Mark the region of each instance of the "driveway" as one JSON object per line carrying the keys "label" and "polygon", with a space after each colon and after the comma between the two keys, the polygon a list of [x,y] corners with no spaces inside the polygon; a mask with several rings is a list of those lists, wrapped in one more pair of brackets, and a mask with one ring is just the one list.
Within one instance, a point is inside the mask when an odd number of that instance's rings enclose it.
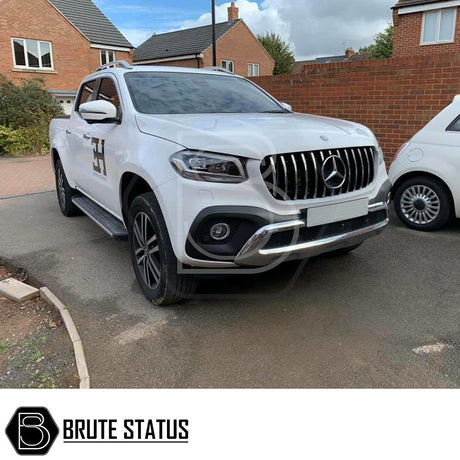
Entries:
{"label": "driveway", "polygon": [[131,269],[127,243],[111,240],[86,217],[67,219],[60,214],[54,193],[0,200],[0,255],[26,267],[45,285],[49,286],[69,307],[84,341],[93,385],[97,387],[142,387],[173,388],[204,387],[297,387],[460,387],[460,225],[455,224],[448,230],[434,234],[416,233],[402,227],[397,221],[381,236],[368,242],[354,254],[343,258],[326,257],[310,261],[290,287],[298,265],[290,264],[267,274],[253,277],[213,278],[200,287],[203,298],[165,309],[151,306],[142,296]]}
{"label": "driveway", "polygon": [[51,167],[50,156],[35,157],[19,158],[0,157],[0,198],[24,195],[32,193],[54,190],[55,186],[54,174]]}

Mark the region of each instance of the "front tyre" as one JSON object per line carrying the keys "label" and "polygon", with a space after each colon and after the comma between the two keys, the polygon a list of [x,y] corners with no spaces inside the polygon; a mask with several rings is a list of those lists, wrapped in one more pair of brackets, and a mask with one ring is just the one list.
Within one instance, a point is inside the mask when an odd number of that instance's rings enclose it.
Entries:
{"label": "front tyre", "polygon": [[81,215],[81,212],[75,205],[72,201],[72,197],[78,192],[71,188],[68,182],[62,165],[61,160],[57,160],[55,167],[55,173],[57,196],[60,208],[63,215],[67,217],[71,217]]}
{"label": "front tyre", "polygon": [[412,229],[422,231],[433,231],[438,230],[445,226],[452,215],[453,209],[451,197],[445,185],[438,180],[434,178],[423,176],[411,178],[405,181],[399,186],[394,195],[395,209],[398,216],[405,225]]}
{"label": "front tyre", "polygon": [[136,198],[131,205],[128,229],[130,250],[133,267],[141,289],[145,296],[156,305],[163,306],[171,305],[193,294],[195,287],[195,280],[193,276],[178,273],[178,262],[173,251],[166,225],[160,208],[153,193],[147,193]]}

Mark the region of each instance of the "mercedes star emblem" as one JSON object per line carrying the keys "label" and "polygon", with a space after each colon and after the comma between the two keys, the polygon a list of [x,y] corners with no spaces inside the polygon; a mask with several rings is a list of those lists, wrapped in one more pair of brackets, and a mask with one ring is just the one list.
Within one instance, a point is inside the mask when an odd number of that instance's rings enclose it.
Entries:
{"label": "mercedes star emblem", "polygon": [[338,156],[330,156],[324,161],[322,169],[322,173],[324,182],[327,188],[331,190],[336,190],[341,188],[344,184],[346,180],[347,176],[347,170],[344,161]]}

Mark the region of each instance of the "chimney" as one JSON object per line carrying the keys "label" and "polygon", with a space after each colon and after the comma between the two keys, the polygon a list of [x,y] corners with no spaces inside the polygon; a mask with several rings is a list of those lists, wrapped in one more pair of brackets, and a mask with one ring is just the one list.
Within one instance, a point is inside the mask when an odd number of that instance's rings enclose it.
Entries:
{"label": "chimney", "polygon": [[228,9],[228,21],[234,21],[239,19],[239,9],[236,7],[235,2],[231,2],[231,6]]}
{"label": "chimney", "polygon": [[353,56],[357,54],[356,53],[352,47],[348,47],[345,52],[345,59],[348,60]]}

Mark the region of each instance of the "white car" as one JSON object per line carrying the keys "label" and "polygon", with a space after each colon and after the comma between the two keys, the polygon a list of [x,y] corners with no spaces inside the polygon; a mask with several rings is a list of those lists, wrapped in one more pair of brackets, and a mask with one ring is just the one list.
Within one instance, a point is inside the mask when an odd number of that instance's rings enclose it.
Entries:
{"label": "white car", "polygon": [[400,148],[390,169],[390,178],[394,186],[393,192],[395,209],[402,222],[412,229],[424,231],[432,231],[440,229],[452,218],[460,218],[460,96],[456,96],[451,104],[439,114],[409,141]]}
{"label": "white car", "polygon": [[114,238],[129,238],[133,267],[142,291],[154,304],[167,305],[191,294],[196,273],[254,273],[268,270],[290,258],[302,259],[328,252],[346,253],[355,249],[365,240],[381,232],[388,224],[388,205],[391,186],[378,142],[370,130],[355,123],[295,113],[250,81],[218,69],[194,69],[142,66],[134,67],[120,61],[105,66],[83,80],[71,117],[52,120],[50,130],[52,161],[56,176],[59,204],[64,215],[73,216],[82,211]]}

